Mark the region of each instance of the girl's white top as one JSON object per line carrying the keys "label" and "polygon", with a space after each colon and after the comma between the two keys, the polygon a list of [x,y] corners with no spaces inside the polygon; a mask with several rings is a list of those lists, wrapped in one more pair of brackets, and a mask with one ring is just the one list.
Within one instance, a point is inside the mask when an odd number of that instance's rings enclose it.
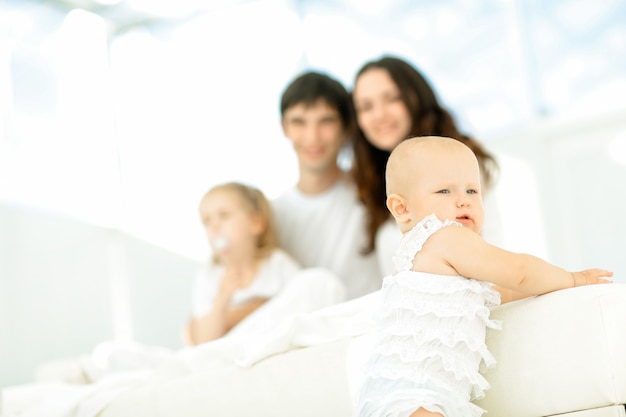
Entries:
{"label": "girl's white top", "polygon": [[451,417],[479,417],[484,411],[470,401],[482,397],[489,384],[480,373],[496,363],[488,350],[485,341],[488,329],[500,329],[500,323],[490,319],[490,308],[500,303],[500,295],[489,283],[459,276],[441,275],[411,270],[414,258],[431,235],[444,227],[463,227],[460,223],[447,220],[442,222],[434,215],[429,215],[403,236],[393,261],[398,272],[385,278],[381,291],[382,301],[378,317],[377,339],[365,368],[365,380],[358,397],[356,417],[408,416],[420,407]]}
{"label": "girl's white top", "polygon": [[[254,298],[270,298],[277,294],[302,268],[292,258],[281,249],[275,249],[268,258],[264,260],[254,280],[247,288],[236,290],[233,295],[231,305],[238,306]],[[209,313],[219,289],[224,272],[223,266],[208,262],[203,264],[195,277],[192,287],[192,316],[198,318]]]}

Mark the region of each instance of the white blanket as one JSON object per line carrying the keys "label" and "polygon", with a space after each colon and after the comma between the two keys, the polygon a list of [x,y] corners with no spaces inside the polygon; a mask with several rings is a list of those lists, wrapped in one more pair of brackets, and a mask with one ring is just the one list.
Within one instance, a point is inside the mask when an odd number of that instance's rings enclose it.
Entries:
{"label": "white blanket", "polygon": [[[175,350],[140,345],[120,346],[107,342],[96,347],[87,361],[76,364],[92,383],[81,384],[53,381],[14,386],[4,389],[0,417],[94,417],[108,404],[121,393],[150,381],[176,378],[218,367],[248,367],[272,355],[299,347],[310,346],[364,333],[369,329],[372,323],[371,308],[378,299],[378,292],[351,301],[339,303],[343,298],[342,290],[334,287],[333,281],[329,280],[326,287],[315,284],[317,294],[308,300],[315,300],[294,305],[294,298],[283,297],[266,304],[260,312],[228,336],[202,345]],[[325,305],[329,307],[314,310]]]}

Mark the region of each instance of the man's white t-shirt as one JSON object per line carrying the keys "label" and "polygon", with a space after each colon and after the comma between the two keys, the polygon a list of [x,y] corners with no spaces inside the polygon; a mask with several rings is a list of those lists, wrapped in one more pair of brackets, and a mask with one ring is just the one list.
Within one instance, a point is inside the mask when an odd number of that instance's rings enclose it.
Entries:
{"label": "man's white t-shirt", "polygon": [[331,188],[323,193],[315,195],[308,195],[301,192],[294,186],[272,202],[280,247],[289,253],[305,268],[314,267],[326,268],[339,277],[346,286],[348,299],[359,297],[381,288],[383,276],[375,253],[364,256],[360,253],[366,246],[367,241],[365,227],[365,209],[357,198],[356,189],[346,175]]}

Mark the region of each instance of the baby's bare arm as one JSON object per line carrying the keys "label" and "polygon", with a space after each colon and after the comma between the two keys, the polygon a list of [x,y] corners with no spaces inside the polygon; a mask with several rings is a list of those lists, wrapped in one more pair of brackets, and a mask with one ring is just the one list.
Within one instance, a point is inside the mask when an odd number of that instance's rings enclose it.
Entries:
{"label": "baby's bare arm", "polygon": [[606,283],[610,283],[611,281],[607,279],[613,276],[613,272],[607,271],[608,270],[594,268],[577,272],[571,272],[575,286],[588,285]]}
{"label": "baby's bare arm", "polygon": [[501,304],[509,302],[518,300],[532,296],[533,294],[524,293],[512,290],[495,285],[494,284],[494,289],[500,293]]}
{"label": "baby's bare arm", "polygon": [[454,227],[448,227],[434,234],[430,239],[445,261],[461,275],[479,280],[491,282],[497,286],[510,291],[501,291],[503,302],[522,298],[524,294],[535,295],[575,286],[608,283],[613,273],[603,269],[593,269],[577,272],[570,272],[532,255],[510,252],[487,243],[477,234],[466,228]]}

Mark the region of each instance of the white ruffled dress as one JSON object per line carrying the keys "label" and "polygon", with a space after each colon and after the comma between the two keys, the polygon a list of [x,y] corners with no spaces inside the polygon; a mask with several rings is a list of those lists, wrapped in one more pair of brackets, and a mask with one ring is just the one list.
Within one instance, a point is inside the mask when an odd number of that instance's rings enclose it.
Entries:
{"label": "white ruffled dress", "polygon": [[488,350],[485,342],[488,329],[500,329],[500,323],[490,319],[490,308],[500,304],[500,294],[488,283],[463,277],[412,271],[412,261],[432,234],[444,227],[463,226],[455,221],[440,221],[434,214],[425,218],[403,237],[394,258],[398,273],[385,278],[383,285],[378,338],[365,371],[365,379],[356,408],[356,417],[407,417],[420,407],[451,417],[479,417],[485,412],[470,400],[482,398],[489,384],[481,374],[496,361]]}

